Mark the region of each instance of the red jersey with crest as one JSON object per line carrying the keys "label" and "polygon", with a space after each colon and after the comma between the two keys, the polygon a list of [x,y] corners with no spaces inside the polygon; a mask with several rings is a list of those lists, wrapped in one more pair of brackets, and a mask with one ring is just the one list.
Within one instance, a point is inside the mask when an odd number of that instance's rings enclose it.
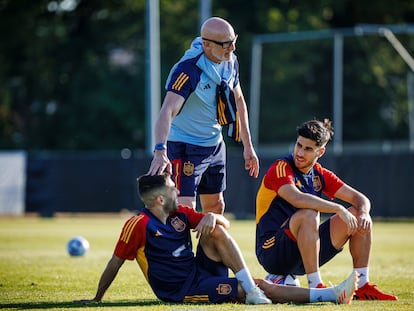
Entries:
{"label": "red jersey with crest", "polygon": [[114,254],[122,259],[131,260],[136,259],[143,273],[157,297],[162,300],[167,301],[181,301],[190,288],[186,288],[192,283],[187,280],[194,279],[196,270],[194,262],[195,258],[192,248],[192,244],[190,230],[196,227],[205,214],[194,211],[191,207],[179,205],[178,210],[170,214],[165,225],[146,208],[143,208],[139,214],[128,219],[125,223],[117,243]]}
{"label": "red jersey with crest", "polygon": [[334,198],[335,193],[345,183],[331,171],[322,167],[319,163],[315,164],[308,174],[304,174],[295,167],[292,154],[284,158],[276,160],[270,167],[263,179],[256,198],[256,250],[279,228],[290,216],[298,210],[298,209],[279,196],[278,195],[278,189],[285,184],[293,184],[302,192],[311,194],[320,197],[324,194],[330,198]]}

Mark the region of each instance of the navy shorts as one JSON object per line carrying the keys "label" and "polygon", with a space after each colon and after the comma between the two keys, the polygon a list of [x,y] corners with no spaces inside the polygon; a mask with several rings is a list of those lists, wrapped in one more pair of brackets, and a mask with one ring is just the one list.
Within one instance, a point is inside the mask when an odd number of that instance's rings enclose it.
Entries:
{"label": "navy shorts", "polygon": [[[276,231],[274,236],[276,241],[273,247],[266,249],[261,249],[258,255],[258,260],[267,272],[273,274],[287,275],[288,274],[303,275],[305,272],[300,252],[296,242],[293,238],[289,236],[290,231],[289,228],[289,220],[285,226]],[[331,241],[330,234],[330,219],[321,224],[319,228],[320,245],[319,266],[321,266],[329,261],[341,251],[334,248]],[[269,236],[268,238],[273,238]]]}
{"label": "navy shorts", "polygon": [[197,270],[196,275],[187,293],[184,298],[183,302],[203,303],[215,303],[238,302],[238,280],[235,278],[230,278],[228,275],[228,268],[221,262],[217,262],[210,259],[206,256],[202,248],[199,243],[197,249],[196,262]]}
{"label": "navy shorts", "polygon": [[194,197],[198,194],[213,194],[223,192],[226,187],[226,147],[224,141],[213,147],[203,147],[185,143],[168,141],[167,144],[167,155],[172,164],[172,177],[178,190],[180,191],[180,196],[187,196]]}

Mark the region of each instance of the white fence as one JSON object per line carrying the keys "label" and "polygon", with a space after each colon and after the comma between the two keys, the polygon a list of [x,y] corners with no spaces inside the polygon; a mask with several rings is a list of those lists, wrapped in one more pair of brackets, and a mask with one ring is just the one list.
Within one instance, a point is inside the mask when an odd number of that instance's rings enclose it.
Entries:
{"label": "white fence", "polygon": [[8,152],[0,152],[0,215],[20,215],[24,213],[25,209],[25,195],[26,173],[25,171],[26,167],[26,153],[22,151],[12,151]]}

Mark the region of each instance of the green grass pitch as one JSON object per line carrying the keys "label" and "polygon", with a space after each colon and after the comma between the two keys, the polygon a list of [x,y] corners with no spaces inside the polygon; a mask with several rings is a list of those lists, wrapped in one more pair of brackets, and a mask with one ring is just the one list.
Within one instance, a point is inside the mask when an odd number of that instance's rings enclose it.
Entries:
{"label": "green grass pitch", "polygon": [[[379,285],[381,289],[399,296],[399,301],[354,301],[350,306],[328,303],[300,304],[279,304],[268,306],[250,306],[238,304],[209,305],[181,304],[168,304],[157,300],[144,278],[136,262],[126,262],[112,285],[106,294],[102,303],[85,306],[73,303],[76,299],[88,299],[94,296],[99,277],[111,255],[124,221],[129,215],[122,214],[108,217],[4,218],[0,218],[0,309],[13,310],[170,310],[331,310],[362,310],[366,311],[391,310],[414,310],[414,225],[413,221],[387,222],[374,221],[374,240],[370,271],[371,281]],[[238,243],[253,275],[257,277],[265,277],[265,272],[257,262],[254,251],[255,222],[251,221],[232,220],[231,233]],[[352,265],[347,247],[341,254],[321,269],[325,283],[338,283],[350,273]],[[75,235],[81,235],[89,240],[92,249],[83,257],[70,257],[66,251],[66,242]],[[302,285],[306,285],[304,277],[300,277]]]}

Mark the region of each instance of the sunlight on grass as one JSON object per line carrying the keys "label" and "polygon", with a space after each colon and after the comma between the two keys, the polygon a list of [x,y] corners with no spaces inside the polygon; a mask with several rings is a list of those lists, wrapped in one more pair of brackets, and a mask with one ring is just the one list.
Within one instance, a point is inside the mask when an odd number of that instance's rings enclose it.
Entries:
{"label": "sunlight on grass", "polygon": [[[110,219],[106,218],[0,218],[0,308],[8,310],[33,310],[37,309],[64,310],[95,310],[103,307],[109,310],[157,310],[275,310],[344,310],[342,309],[371,311],[384,310],[414,310],[414,224],[409,222],[381,222],[375,224],[373,249],[371,261],[371,281],[379,285],[381,289],[396,294],[400,299],[396,302],[367,302],[355,301],[349,306],[336,305],[329,303],[305,304],[307,305],[281,304],[260,307],[233,304],[213,305],[166,304],[157,300],[144,278],[135,261],[126,262],[104,298],[104,303],[86,306],[74,304],[73,300],[88,299],[94,296],[100,275],[111,255],[124,221],[128,215],[120,215]],[[255,221],[239,221],[233,220],[230,232],[239,244],[252,273],[255,277],[264,277],[266,273],[258,263],[254,252],[255,234]],[[347,247],[334,260],[320,269],[325,282],[338,283],[349,274],[352,268],[352,262]],[[85,236],[91,244],[90,251],[83,257],[70,257],[66,251],[66,242],[75,235]],[[305,277],[300,277],[302,286],[306,285]]]}

